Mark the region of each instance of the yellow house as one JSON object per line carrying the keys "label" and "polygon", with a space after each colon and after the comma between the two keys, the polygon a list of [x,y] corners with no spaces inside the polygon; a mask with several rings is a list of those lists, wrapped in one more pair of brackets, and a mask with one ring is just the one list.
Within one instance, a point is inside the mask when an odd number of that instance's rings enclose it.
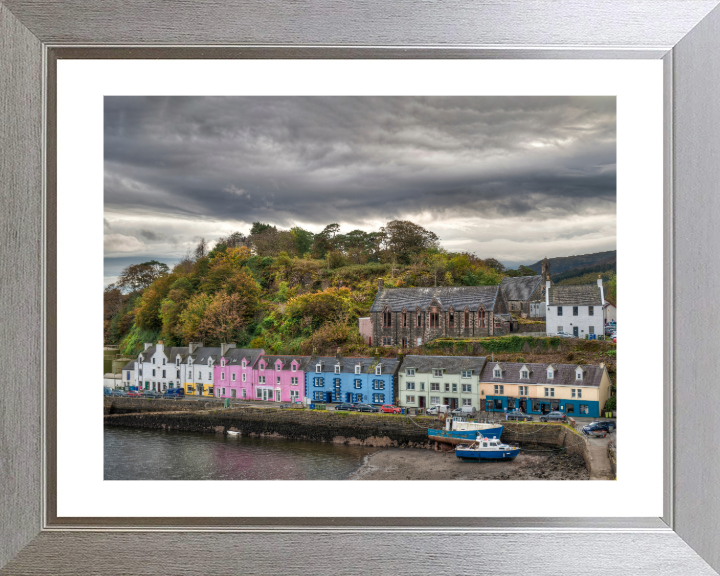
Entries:
{"label": "yellow house", "polygon": [[529,363],[488,362],[480,376],[480,411],[503,412],[518,409],[528,414],[542,415],[552,411],[560,411],[574,417],[584,417],[597,418],[610,395],[611,383],[605,364],[592,365],[539,364]]}

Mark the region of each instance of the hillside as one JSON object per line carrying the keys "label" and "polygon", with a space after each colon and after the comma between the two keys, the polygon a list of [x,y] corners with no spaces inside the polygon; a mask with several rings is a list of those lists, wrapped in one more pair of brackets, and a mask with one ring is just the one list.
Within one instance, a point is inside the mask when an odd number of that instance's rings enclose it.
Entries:
{"label": "hillside", "polygon": [[[577,268],[593,266],[599,264],[603,261],[616,258],[616,250],[590,254],[561,257],[549,258],[551,275],[554,281],[556,273],[557,275],[572,269]],[[539,261],[527,267],[540,274],[542,261]]]}
{"label": "hillside", "polygon": [[612,257],[604,260],[594,265],[575,268],[570,269],[564,272],[557,274],[551,274],[552,280],[557,284],[580,283],[586,283],[585,281],[571,282],[569,281],[577,278],[594,276],[596,279],[598,274],[606,275],[610,273],[616,273],[616,258]]}

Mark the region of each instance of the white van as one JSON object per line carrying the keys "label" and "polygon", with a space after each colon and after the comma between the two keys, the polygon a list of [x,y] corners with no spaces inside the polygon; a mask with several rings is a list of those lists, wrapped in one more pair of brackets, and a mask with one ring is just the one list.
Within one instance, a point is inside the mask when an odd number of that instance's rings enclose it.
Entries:
{"label": "white van", "polygon": [[450,405],[434,404],[428,409],[427,409],[426,413],[432,415],[436,415],[439,413],[443,413],[448,414],[450,411]]}
{"label": "white van", "polygon": [[452,415],[469,416],[476,414],[476,409],[472,406],[463,405],[465,406],[460,406],[452,411]]}

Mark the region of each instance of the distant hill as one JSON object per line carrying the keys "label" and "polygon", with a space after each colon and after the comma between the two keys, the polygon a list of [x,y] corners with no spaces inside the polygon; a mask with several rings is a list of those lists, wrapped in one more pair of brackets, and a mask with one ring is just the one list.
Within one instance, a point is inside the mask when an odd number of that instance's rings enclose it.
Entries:
{"label": "distant hill", "polygon": [[[591,267],[603,263],[603,261],[616,260],[616,250],[611,251],[589,254],[564,257],[559,257],[549,258],[551,277],[556,281],[556,276],[565,272],[576,268]],[[539,261],[527,267],[541,274],[541,261]],[[586,270],[577,275],[589,272],[592,270]]]}
{"label": "distant hill", "polygon": [[611,257],[591,266],[584,266],[570,269],[558,274],[551,274],[552,280],[556,283],[561,283],[565,284],[572,283],[579,283],[574,280],[582,277],[584,280],[590,277],[590,282],[597,278],[597,274],[603,274],[604,278],[609,276],[610,273],[616,273],[616,257]]}

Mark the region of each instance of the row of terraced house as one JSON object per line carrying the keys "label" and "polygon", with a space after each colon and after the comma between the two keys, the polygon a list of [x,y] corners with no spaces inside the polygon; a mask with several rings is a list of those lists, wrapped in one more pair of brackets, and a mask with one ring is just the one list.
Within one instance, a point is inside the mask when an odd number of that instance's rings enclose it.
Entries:
{"label": "row of terraced house", "polygon": [[238,348],[230,342],[217,347],[206,347],[199,343],[191,343],[186,347],[165,347],[161,340],[158,344],[146,343],[143,351],[123,368],[123,385],[130,389],[164,391],[170,388],[183,388],[186,395],[195,396],[280,402],[341,402],[396,405],[407,408],[427,408],[435,404],[446,404],[452,407],[471,406],[479,411],[502,412],[518,409],[529,414],[543,414],[556,409],[577,416],[597,417],[610,395],[610,379],[605,365],[579,365],[495,362],[483,357],[400,355],[396,358],[369,358],[345,357],[339,352],[334,356],[267,355],[264,350]]}

